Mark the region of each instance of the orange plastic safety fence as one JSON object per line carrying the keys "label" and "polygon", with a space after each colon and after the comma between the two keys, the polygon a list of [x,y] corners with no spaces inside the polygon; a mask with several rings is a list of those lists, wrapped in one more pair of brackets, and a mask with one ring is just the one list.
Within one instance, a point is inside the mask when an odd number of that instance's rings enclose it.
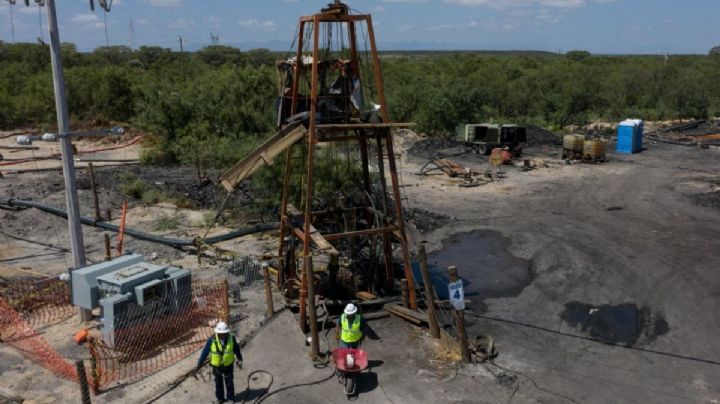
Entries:
{"label": "orange plastic safety fence", "polygon": [[4,298],[7,304],[17,312],[26,322],[35,327],[41,326],[45,324],[70,318],[75,313],[71,301],[70,283],[56,277],[42,279],[32,278],[24,278],[8,280],[0,290],[0,297]]}
{"label": "orange plastic safety fence", "polygon": [[127,315],[129,326],[117,325],[113,337],[113,345],[101,340],[94,342],[90,345],[91,353],[94,360],[94,384],[103,390],[115,383],[127,383],[135,381],[178,362],[199,349],[212,334],[212,325],[222,314],[224,300],[227,295],[227,289],[221,280],[212,282],[193,282],[192,299],[185,308],[172,314],[162,312],[144,313],[141,322],[131,313]]}
{"label": "orange plastic safety fence", "polygon": [[77,372],[75,366],[64,358],[54,349],[31,327],[29,323],[22,319],[19,313],[8,304],[5,299],[0,297],[0,340],[10,345],[20,352],[26,358],[35,363],[49,370],[57,375],[73,381],[77,381]]}

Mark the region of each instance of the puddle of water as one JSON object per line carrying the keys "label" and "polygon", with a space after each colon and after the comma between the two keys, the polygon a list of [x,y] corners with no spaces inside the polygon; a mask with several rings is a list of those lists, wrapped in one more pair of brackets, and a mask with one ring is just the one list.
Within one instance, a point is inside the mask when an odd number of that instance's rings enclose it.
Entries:
{"label": "puddle of water", "polygon": [[570,302],[565,304],[565,310],[560,314],[561,318],[571,326],[578,327],[584,332],[597,339],[608,343],[627,346],[651,343],[657,336],[665,334],[669,331],[669,325],[661,315],[652,313],[648,307],[638,308],[634,303],[628,303],[617,305],[605,305],[595,306],[578,302]]}
{"label": "puddle of water", "polygon": [[[464,283],[465,295],[472,301],[471,306],[477,309],[483,307],[482,301],[488,298],[517,296],[533,279],[530,272],[530,262],[516,257],[508,251],[510,240],[502,236],[499,232],[487,230],[469,232],[452,235],[443,242],[443,249],[428,254],[428,261],[432,283],[441,299],[448,299],[448,285],[447,267],[455,264]],[[422,279],[417,268],[416,279]]]}

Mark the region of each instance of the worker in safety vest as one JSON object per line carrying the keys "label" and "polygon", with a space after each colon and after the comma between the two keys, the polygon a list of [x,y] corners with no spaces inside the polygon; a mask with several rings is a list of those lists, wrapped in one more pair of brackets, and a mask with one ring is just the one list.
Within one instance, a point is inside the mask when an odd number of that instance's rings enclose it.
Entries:
{"label": "worker in safety vest", "polygon": [[233,401],[235,397],[234,391],[233,364],[240,368],[242,367],[242,356],[239,345],[233,334],[231,334],[227,324],[223,322],[218,322],[215,328],[215,335],[209,338],[199,358],[196,371],[201,367],[208,355],[210,355],[210,363],[213,372],[215,384],[215,395],[218,403],[224,403],[226,400]]}
{"label": "worker in safety vest", "polygon": [[341,316],[336,327],[336,339],[338,339],[341,348],[358,348],[364,335],[365,325],[361,315],[357,313],[357,307],[351,303],[345,307],[344,312]]}

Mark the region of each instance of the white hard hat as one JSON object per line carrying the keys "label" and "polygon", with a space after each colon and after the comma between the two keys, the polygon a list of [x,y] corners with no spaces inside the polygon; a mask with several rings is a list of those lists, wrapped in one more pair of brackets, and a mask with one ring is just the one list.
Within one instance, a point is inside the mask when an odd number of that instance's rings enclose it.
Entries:
{"label": "white hard hat", "polygon": [[214,330],[216,334],[217,333],[220,334],[227,333],[230,331],[226,323],[221,321],[222,322],[218,322]]}
{"label": "white hard hat", "polygon": [[347,315],[351,315],[356,313],[357,312],[357,308],[354,304],[350,303],[345,307],[344,312]]}

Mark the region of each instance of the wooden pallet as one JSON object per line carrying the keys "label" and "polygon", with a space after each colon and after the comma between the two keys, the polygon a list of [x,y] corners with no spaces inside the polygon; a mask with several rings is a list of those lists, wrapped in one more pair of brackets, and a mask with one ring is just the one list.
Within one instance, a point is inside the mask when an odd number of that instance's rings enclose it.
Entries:
{"label": "wooden pallet", "polygon": [[596,164],[604,163],[608,161],[605,155],[601,156],[582,155],[581,162],[585,163]]}
{"label": "wooden pallet", "polygon": [[578,152],[574,150],[568,149],[563,149],[560,156],[561,160],[581,160],[583,156],[582,157],[582,152]]}

